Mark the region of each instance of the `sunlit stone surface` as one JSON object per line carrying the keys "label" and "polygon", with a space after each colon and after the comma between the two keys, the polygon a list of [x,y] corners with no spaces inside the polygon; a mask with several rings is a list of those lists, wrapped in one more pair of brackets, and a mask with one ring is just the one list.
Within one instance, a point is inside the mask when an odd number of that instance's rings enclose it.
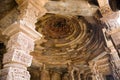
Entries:
{"label": "sunlit stone surface", "polygon": [[120,1],[118,0],[1,0],[0,3],[0,80],[120,80],[120,14],[119,7]]}

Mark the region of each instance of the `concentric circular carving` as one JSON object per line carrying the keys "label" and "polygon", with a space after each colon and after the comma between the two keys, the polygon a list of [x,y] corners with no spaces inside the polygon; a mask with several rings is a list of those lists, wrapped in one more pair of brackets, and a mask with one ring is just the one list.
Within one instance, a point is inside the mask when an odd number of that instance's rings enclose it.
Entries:
{"label": "concentric circular carving", "polygon": [[[40,56],[42,56],[43,57],[39,60],[42,62],[42,61],[50,64],[55,64],[70,61],[74,63],[74,62],[76,63],[81,61],[85,61],[89,58],[92,53],[96,53],[96,54],[101,52],[103,45],[103,41],[101,37],[102,37],[101,29],[98,27],[94,25],[89,24],[84,18],[85,17],[75,17],[71,16],[55,15],[49,15],[51,14],[43,16],[37,24],[37,28],[36,29],[45,37],[40,41],[44,41],[39,44],[39,46],[42,48],[39,48]],[[48,58],[46,61],[45,58]]]}
{"label": "concentric circular carving", "polygon": [[43,31],[45,35],[51,38],[58,39],[64,38],[68,36],[73,32],[73,28],[71,24],[72,24],[69,19],[69,18],[59,16],[55,17],[57,16],[51,16],[46,20],[45,21],[46,25],[44,26],[44,30]]}

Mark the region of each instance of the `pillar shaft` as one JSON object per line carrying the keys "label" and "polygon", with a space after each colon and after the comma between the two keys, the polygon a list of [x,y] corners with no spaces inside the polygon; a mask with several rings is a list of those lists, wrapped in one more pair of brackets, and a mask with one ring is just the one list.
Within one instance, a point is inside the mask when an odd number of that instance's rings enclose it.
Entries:
{"label": "pillar shaft", "polygon": [[104,80],[102,75],[99,71],[97,64],[95,62],[91,62],[89,63],[92,74],[93,74],[92,77],[93,80]]}
{"label": "pillar shaft", "polygon": [[51,76],[51,80],[61,80],[61,74],[57,72],[55,72],[53,71]]}
{"label": "pillar shaft", "polygon": [[82,72],[78,71],[78,80],[81,80],[81,73]]}
{"label": "pillar shaft", "polygon": [[29,80],[30,78],[29,72],[27,70],[27,66],[28,68],[31,64],[32,60],[32,56],[28,55],[30,54],[28,53],[34,49],[34,43],[32,39],[23,33],[21,32],[19,32],[11,36],[9,42],[8,40],[7,49],[7,53],[4,54],[3,62],[4,66],[3,66],[4,68],[0,71],[2,71],[1,80]]}
{"label": "pillar shaft", "polygon": [[69,78],[69,74],[67,73],[65,73],[62,78],[62,80],[71,80]]}
{"label": "pillar shaft", "polygon": [[[48,71],[44,69],[44,70],[41,71],[41,79],[39,80],[50,80],[50,75],[49,71]],[[57,79],[56,78],[56,80],[57,80]]]}
{"label": "pillar shaft", "polygon": [[32,61],[32,57],[29,53],[34,50],[34,42],[36,39],[40,39],[41,37],[41,35],[33,29],[30,29],[29,26],[25,26],[21,23],[20,22],[16,22],[8,26],[8,28],[3,31],[3,34],[8,36],[9,38],[8,42],[6,46],[7,50],[7,53],[4,54],[3,59],[3,68],[0,73],[0,80],[30,80],[30,75],[28,71],[27,72],[27,67],[31,66]]}
{"label": "pillar shaft", "polygon": [[69,78],[70,80],[74,80],[74,70],[72,65],[68,64],[68,68]]}

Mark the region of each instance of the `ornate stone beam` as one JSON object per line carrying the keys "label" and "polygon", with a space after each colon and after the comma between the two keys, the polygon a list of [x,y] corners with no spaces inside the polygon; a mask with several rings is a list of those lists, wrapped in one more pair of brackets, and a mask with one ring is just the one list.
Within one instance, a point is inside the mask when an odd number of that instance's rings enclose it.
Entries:
{"label": "ornate stone beam", "polygon": [[74,1],[69,0],[71,1],[67,0],[65,1],[49,1],[45,6],[49,14],[50,13],[60,14],[67,15],[78,15],[87,16],[91,16],[95,13],[98,8],[98,7],[94,5],[90,5],[87,0],[74,0],[76,1],[72,0]]}

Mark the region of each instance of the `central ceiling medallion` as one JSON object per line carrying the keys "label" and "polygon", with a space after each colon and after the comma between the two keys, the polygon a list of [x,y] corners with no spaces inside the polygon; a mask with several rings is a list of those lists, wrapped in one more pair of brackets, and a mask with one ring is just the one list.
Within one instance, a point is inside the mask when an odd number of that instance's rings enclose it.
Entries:
{"label": "central ceiling medallion", "polygon": [[44,34],[48,36],[49,38],[58,39],[64,38],[70,35],[73,31],[73,26],[70,24],[72,24],[70,19],[69,18],[58,15],[54,16],[52,16],[48,18],[45,22],[44,29],[43,30]]}

